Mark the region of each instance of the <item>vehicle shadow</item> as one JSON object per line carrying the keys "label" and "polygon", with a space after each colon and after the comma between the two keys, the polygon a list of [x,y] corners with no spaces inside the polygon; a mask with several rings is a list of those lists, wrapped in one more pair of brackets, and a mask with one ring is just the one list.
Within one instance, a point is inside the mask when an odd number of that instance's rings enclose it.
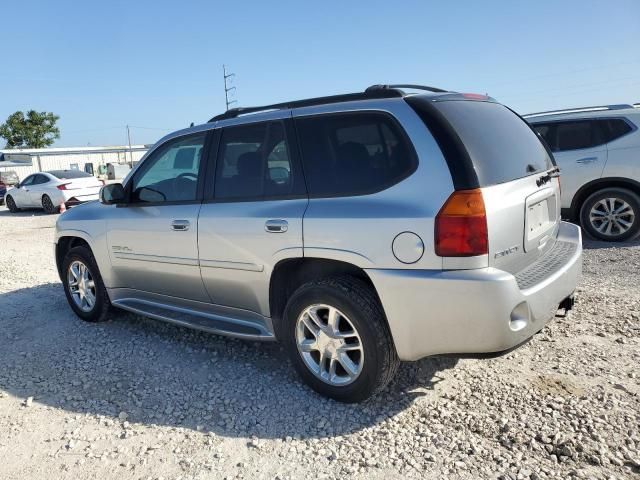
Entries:
{"label": "vehicle shadow", "polygon": [[41,209],[22,209],[18,212],[12,213],[4,206],[0,208],[0,218],[5,217],[23,217],[42,216],[50,215],[46,213]]}
{"label": "vehicle shadow", "polygon": [[434,357],[402,365],[394,381],[380,394],[364,403],[351,405],[341,404],[319,396],[300,382],[279,344],[242,341],[190,330],[118,311],[106,323],[94,324],[80,321],[71,311],[59,283],[52,283],[0,294],[0,388],[20,401],[33,396],[33,409],[40,404],[78,413],[105,417],[121,424],[120,412],[126,412],[128,422],[152,425],[163,425],[208,431],[221,436],[271,438],[315,438],[347,434],[375,425],[405,410],[419,397],[428,396],[441,379],[438,373],[455,366],[458,360],[452,357]]}
{"label": "vehicle shadow", "polygon": [[622,242],[610,242],[598,240],[584,234],[583,239],[583,248],[589,250],[603,249],[616,248],[624,248],[635,247],[640,246],[640,237],[636,237],[635,239]]}

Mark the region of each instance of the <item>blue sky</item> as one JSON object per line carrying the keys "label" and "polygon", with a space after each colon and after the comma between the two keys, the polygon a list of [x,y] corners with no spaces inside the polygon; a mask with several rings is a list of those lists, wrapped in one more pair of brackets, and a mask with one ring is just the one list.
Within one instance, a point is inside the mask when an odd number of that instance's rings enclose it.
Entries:
{"label": "blue sky", "polygon": [[60,116],[61,137],[56,146],[122,144],[126,142],[125,124],[131,125],[133,143],[152,143],[169,131],[203,121],[224,110],[222,63],[235,72],[236,100],[244,106],[361,90],[373,83],[421,83],[459,91],[488,93],[521,113],[557,108],[612,103],[640,102],[640,0],[432,1],[320,1],[316,2],[254,1],[120,1],[24,1],[3,3],[2,14],[3,63],[0,67],[0,122],[14,111],[31,109],[52,111]]}

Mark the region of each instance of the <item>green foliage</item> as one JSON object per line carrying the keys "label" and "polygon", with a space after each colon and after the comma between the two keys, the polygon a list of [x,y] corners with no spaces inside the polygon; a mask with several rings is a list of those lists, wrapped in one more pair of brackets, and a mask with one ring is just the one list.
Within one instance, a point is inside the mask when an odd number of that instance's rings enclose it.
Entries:
{"label": "green foliage", "polygon": [[7,118],[6,122],[0,125],[0,137],[7,139],[6,148],[43,148],[51,145],[56,139],[60,138],[60,132],[55,123],[60,117],[50,112],[38,112],[31,110],[25,114],[20,111],[15,112]]}

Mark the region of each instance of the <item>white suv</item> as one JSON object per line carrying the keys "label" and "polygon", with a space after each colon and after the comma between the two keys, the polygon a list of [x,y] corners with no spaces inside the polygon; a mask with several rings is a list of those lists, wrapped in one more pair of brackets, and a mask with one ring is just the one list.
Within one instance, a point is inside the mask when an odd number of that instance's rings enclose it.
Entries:
{"label": "white suv", "polygon": [[627,240],[636,236],[640,230],[640,134],[637,129],[640,124],[640,104],[593,107],[536,113],[523,116],[545,140],[554,154],[555,159],[562,172],[562,188],[561,201],[563,217],[579,222],[590,235],[600,240],[619,241]]}

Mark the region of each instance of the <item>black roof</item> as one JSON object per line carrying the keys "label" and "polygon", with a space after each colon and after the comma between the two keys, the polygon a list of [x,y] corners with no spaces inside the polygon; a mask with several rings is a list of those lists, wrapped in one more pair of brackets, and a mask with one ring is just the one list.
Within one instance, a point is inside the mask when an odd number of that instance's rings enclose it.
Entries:
{"label": "black roof", "polygon": [[210,119],[209,122],[226,119],[233,118],[243,114],[272,110],[287,109],[335,103],[382,98],[393,98],[402,97],[406,95],[402,88],[427,91],[435,93],[448,93],[448,91],[439,88],[419,85],[407,84],[397,84],[395,85],[374,85],[367,88],[364,92],[327,96],[286,102],[256,107],[239,107],[231,109]]}

